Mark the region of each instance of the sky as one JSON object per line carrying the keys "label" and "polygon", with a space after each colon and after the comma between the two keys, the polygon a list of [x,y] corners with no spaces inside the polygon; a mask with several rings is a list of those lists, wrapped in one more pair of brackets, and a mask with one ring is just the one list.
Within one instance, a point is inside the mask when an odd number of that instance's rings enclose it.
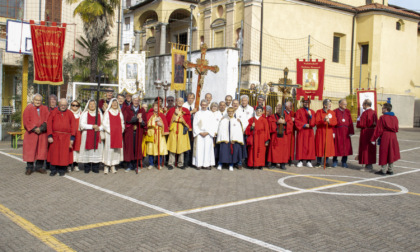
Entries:
{"label": "sky", "polygon": [[406,8],[407,9],[414,10],[418,12],[420,12],[420,0],[388,0],[388,4],[396,5],[402,7]]}

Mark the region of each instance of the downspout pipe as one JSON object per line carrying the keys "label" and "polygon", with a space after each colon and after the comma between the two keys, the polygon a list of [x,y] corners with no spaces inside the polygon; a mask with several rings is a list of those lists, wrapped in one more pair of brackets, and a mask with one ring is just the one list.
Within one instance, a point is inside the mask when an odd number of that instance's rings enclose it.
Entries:
{"label": "downspout pipe", "polygon": [[352,96],[353,92],[353,76],[354,54],[354,48],[355,30],[355,23],[358,12],[356,10],[356,12],[353,17],[352,30],[352,35],[351,50],[351,54],[350,71],[350,93]]}

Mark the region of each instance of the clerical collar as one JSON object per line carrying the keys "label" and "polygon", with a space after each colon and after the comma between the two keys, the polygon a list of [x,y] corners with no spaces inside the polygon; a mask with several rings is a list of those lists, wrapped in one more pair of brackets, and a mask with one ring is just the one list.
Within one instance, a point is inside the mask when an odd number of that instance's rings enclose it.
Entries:
{"label": "clerical collar", "polygon": [[339,107],[339,110],[343,112],[345,111],[345,110]]}
{"label": "clerical collar", "polygon": [[262,116],[256,116],[258,115],[255,116],[257,120]]}
{"label": "clerical collar", "polygon": [[133,105],[133,109],[136,111],[139,110],[139,106],[135,107]]}
{"label": "clerical collar", "polygon": [[364,110],[367,110],[371,109],[373,108],[369,107]]}

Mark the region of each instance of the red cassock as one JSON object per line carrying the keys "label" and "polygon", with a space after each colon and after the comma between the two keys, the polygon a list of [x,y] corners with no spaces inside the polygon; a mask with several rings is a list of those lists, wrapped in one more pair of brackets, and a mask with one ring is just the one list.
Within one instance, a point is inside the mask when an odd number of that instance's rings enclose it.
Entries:
{"label": "red cassock", "polygon": [[[147,119],[145,110],[139,106],[139,110],[136,113],[132,105],[131,107],[126,107],[123,112],[125,125],[124,138],[124,161],[128,162],[136,160],[136,157],[141,160],[143,157],[143,152],[141,148],[142,144],[143,137],[147,124]],[[135,116],[139,113],[141,113],[144,124],[143,125],[137,121],[138,122],[130,122],[134,116]],[[136,133],[136,138],[134,138],[134,130]],[[133,129],[136,128],[136,130]]]}
{"label": "red cassock", "polygon": [[31,104],[29,104],[25,109],[23,116],[23,124],[25,129],[23,145],[23,161],[28,162],[33,162],[36,160],[46,160],[47,158],[48,150],[47,133],[45,132],[39,135],[31,131],[36,127],[40,127],[44,122],[47,123],[49,112],[47,107],[42,104],[39,108],[39,115],[36,107]]}
{"label": "red cassock", "polygon": [[[315,155],[315,144],[313,127],[315,126],[315,112],[310,109],[312,117],[310,117],[308,112],[305,108],[301,108],[296,111],[295,120],[295,125],[297,129],[296,153],[296,160],[314,160],[316,156]],[[304,128],[305,124],[309,124],[310,128]]]}
{"label": "red cassock", "polygon": [[382,115],[379,119],[373,135],[370,141],[373,142],[380,137],[379,158],[379,165],[385,165],[389,163],[393,163],[400,159],[400,154],[399,145],[396,134],[399,128],[398,124],[398,120],[396,116],[392,115]]}
{"label": "red cassock", "polygon": [[123,148],[123,131],[121,123],[120,111],[115,117],[110,111],[108,111],[110,127],[110,148],[113,149],[118,149]]}
{"label": "red cassock", "polygon": [[[248,149],[248,167],[254,167],[265,166],[266,149],[265,142],[270,139],[269,128],[268,122],[265,118],[261,116],[258,120],[254,117],[248,120],[249,124],[245,132],[248,137],[247,141]],[[254,130],[251,130],[251,126],[255,121],[255,126]]]}
{"label": "red cassock", "polygon": [[370,109],[364,111],[360,117],[360,119],[357,123],[357,128],[361,128],[359,143],[359,150],[358,154],[359,164],[372,164],[376,163],[376,145],[371,144],[370,140],[374,132],[375,127],[377,123],[377,115],[375,111]]}
{"label": "red cassock", "polygon": [[71,137],[76,135],[75,120],[73,113],[69,110],[61,111],[57,109],[50,113],[48,120],[47,127],[47,135],[53,137],[53,143],[51,143],[48,153],[48,160],[52,165],[59,166],[67,166],[73,162],[73,151],[70,147],[70,143]]}
{"label": "red cassock", "polygon": [[297,129],[293,120],[293,117],[294,119],[296,114],[294,111],[290,111],[288,114],[286,110],[285,112],[285,116],[287,121],[287,117],[290,117],[291,121],[292,119],[293,128],[291,133],[287,135],[289,137],[290,147],[290,156],[289,160],[294,160],[295,156],[295,133]]}
{"label": "red cassock", "polygon": [[334,128],[334,132],[335,136],[334,140],[335,148],[335,156],[348,156],[353,154],[352,145],[350,135],[354,135],[354,129],[353,122],[351,116],[350,110],[346,109],[343,111],[338,108],[334,110],[337,120],[337,124]]}
{"label": "red cassock", "polygon": [[80,130],[79,132],[79,127],[80,115],[80,113],[78,118],[73,118],[75,119],[75,123],[74,125],[76,134],[75,139],[73,145],[73,151],[80,151],[81,141],[81,136],[82,132]]}
{"label": "red cassock", "polygon": [[283,129],[283,137],[277,137],[277,123],[276,123],[279,119],[281,115],[276,114],[266,117],[269,125],[270,133],[271,139],[270,137],[270,142],[268,150],[268,156],[267,161],[273,163],[279,164],[283,163],[287,163],[290,157],[290,143],[291,135],[293,131],[293,122],[291,116],[286,115],[288,113],[285,113],[285,118],[286,122]]}
{"label": "red cassock", "polygon": [[[334,111],[330,110],[329,109],[326,113],[322,108],[316,112],[315,118],[317,127],[316,132],[315,141],[316,157],[323,157],[325,149],[325,156],[330,157],[335,156],[335,151],[333,134],[334,128],[337,124],[337,119]],[[327,115],[329,118],[329,124],[323,120]]]}

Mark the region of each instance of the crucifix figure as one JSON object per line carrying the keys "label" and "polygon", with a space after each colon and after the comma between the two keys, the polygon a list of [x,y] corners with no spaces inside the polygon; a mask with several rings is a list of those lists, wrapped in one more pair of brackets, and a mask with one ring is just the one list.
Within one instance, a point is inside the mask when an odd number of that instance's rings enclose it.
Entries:
{"label": "crucifix figure", "polygon": [[[107,92],[110,90],[103,89],[99,89],[101,88],[100,84],[101,77],[105,74],[101,71],[100,71],[97,76],[98,82],[97,88],[83,89],[82,90],[94,92],[96,92],[96,106],[95,121],[95,125],[97,125],[98,121],[99,97],[100,92]],[[97,145],[96,147],[97,141],[97,134],[94,134],[94,151],[96,151]]]}
{"label": "crucifix figure", "polygon": [[[295,84],[291,84],[293,80],[286,78],[288,77],[288,73],[289,71],[287,67],[283,70],[284,72],[284,78],[280,78],[278,83],[274,83],[270,82],[269,84],[273,86],[279,86],[279,91],[282,92],[282,108],[280,113],[280,117],[284,120],[285,99],[286,94],[290,94],[292,88],[301,88],[301,85]],[[278,137],[283,137],[284,129],[283,124],[279,124],[277,128],[277,133]]]}
{"label": "crucifix figure", "polygon": [[195,68],[195,72],[198,76],[197,88],[196,93],[195,108],[199,108],[200,97],[201,91],[204,81],[204,77],[207,73],[209,69],[210,70],[215,73],[219,72],[219,67],[217,66],[209,66],[208,64],[208,60],[205,59],[205,57],[207,49],[207,45],[203,44],[201,47],[201,58],[196,60],[197,64],[192,63],[188,61],[184,61],[183,66],[188,69],[189,68]]}

